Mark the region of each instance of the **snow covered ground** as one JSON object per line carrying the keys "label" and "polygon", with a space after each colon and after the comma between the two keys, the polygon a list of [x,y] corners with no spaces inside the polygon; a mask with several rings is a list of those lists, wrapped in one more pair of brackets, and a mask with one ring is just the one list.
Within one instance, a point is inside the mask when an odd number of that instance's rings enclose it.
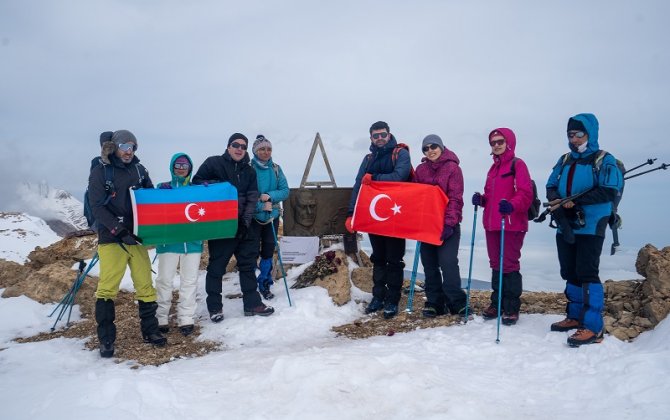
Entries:
{"label": "snow covered ground", "polygon": [[[629,344],[608,336],[602,344],[573,349],[566,345],[567,333],[549,333],[548,325],[562,317],[554,315],[524,315],[516,326],[501,328],[501,343],[495,344],[496,324],[477,318],[465,325],[416,331],[356,341],[335,336],[329,328],[361,317],[362,306],[352,302],[340,308],[333,305],[325,290],[315,287],[291,291],[294,307],[289,307],[282,285],[276,285],[273,303],[277,311],[271,318],[243,317],[240,299],[224,301],[225,320],[218,325],[202,319],[202,338],[222,342],[225,349],[199,358],[178,360],[160,366],[133,368],[134,363],[100,359],[98,353],[85,350],[82,340],[58,339],[37,343],[17,344],[10,339],[48,330],[54,321],[47,317],[54,305],[41,305],[24,297],[0,299],[0,405],[3,419],[285,419],[368,419],[373,418],[470,419],[552,419],[599,418],[615,419],[666,418],[670,408],[670,362],[670,324],[667,320]],[[224,284],[224,294],[240,291],[233,273]],[[198,314],[205,316],[203,289],[199,291]],[[289,272],[289,283],[307,267],[303,265]],[[127,277],[121,285],[131,287]]]}
{"label": "snow covered ground", "polygon": [[23,264],[26,260],[29,253],[33,251],[37,246],[46,247],[60,240],[61,239],[42,219],[22,213],[8,213],[0,212],[0,258],[11,261]]}

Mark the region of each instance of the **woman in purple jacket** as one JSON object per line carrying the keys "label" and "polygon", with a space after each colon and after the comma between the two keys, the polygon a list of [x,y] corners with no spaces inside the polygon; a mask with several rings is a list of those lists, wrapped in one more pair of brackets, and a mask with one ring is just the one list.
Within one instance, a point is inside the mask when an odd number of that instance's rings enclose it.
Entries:
{"label": "woman in purple jacket", "polygon": [[461,288],[461,280],[458,262],[458,250],[460,239],[460,223],[462,219],[463,198],[463,179],[458,157],[451,151],[445,148],[439,136],[432,134],[425,137],[422,143],[422,150],[425,156],[415,172],[415,182],[439,186],[446,194],[449,199],[444,218],[444,225],[441,237],[443,243],[438,246],[422,242],[420,253],[425,275],[425,290],[427,301],[422,313],[424,317],[433,317],[447,313],[465,316],[466,295]]}
{"label": "woman in purple jacket", "polygon": [[518,321],[522,288],[522,277],[520,273],[520,263],[521,249],[525,235],[528,229],[528,218],[527,213],[533,198],[531,179],[526,163],[515,157],[516,136],[510,128],[496,128],[488,136],[494,163],[488,172],[483,195],[476,191],[472,198],[473,205],[484,207],[483,223],[486,234],[489,263],[492,270],[492,285],[491,304],[482,314],[485,319],[494,319],[498,317],[498,291],[500,266],[501,219],[505,216],[505,240],[503,254],[503,284],[501,308],[503,313],[502,322],[506,325],[513,325]]}

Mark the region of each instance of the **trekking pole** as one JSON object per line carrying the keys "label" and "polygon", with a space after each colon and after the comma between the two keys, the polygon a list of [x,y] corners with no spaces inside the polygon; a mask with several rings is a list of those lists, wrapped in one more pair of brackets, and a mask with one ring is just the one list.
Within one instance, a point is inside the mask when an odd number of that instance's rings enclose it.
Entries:
{"label": "trekking pole", "polygon": [[505,219],[504,214],[501,219],[501,231],[500,254],[499,279],[499,283],[497,312],[497,332],[496,343],[498,344],[500,341],[500,333],[501,311],[502,292],[503,282],[503,267],[504,245]]}
{"label": "trekking pole", "polygon": [[69,324],[71,316],[72,309],[76,295],[83,282],[90,271],[99,259],[98,253],[96,252],[88,265],[88,268],[84,271],[86,264],[84,261],[80,261],[78,274],[70,289],[66,294],[61,301],[48,317],[51,317],[60,306],[61,309],[50,331],[54,331],[57,324],[62,318],[67,310],[69,310],[66,326]]}
{"label": "trekking pole", "polygon": [[467,286],[465,318],[464,323],[467,323],[468,319],[470,302],[471,282],[472,276],[473,258],[474,244],[475,239],[476,227],[477,214],[478,206],[474,204],[474,214],[471,244],[470,261],[469,266]]}
{"label": "trekking pole", "polygon": [[546,208],[537,218],[533,220],[536,223],[540,223],[544,222],[549,214],[553,212],[564,204],[577,198],[593,190],[595,188],[591,188],[581,192],[562,199],[556,204],[551,204],[551,202],[545,202],[541,205]]}
{"label": "trekking pole", "polygon": [[652,172],[659,170],[667,170],[670,165],[670,164],[664,163],[659,166],[655,168],[644,171],[627,177],[624,177],[624,180],[632,179],[633,178]]}
{"label": "trekking pole", "polygon": [[71,287],[51,313],[47,316],[49,317],[53,316],[56,311],[60,308],[62,309],[58,316],[57,321],[62,317],[63,310],[62,308],[67,305],[79,279],[84,270],[86,263],[82,260],[80,260],[77,274],[73,283]]}
{"label": "trekking pole", "polygon": [[290,296],[289,289],[287,284],[286,275],[283,264],[280,247],[277,237],[277,233],[275,231],[274,224],[275,223],[271,222],[271,228],[273,233],[275,244],[277,250],[278,258],[282,274],[286,292],[290,308],[292,306],[292,302]]}
{"label": "trekking pole", "polygon": [[415,251],[413,267],[412,273],[410,281],[410,287],[406,311],[408,313],[412,313],[413,309],[413,301],[418,265],[419,255],[420,257],[421,242],[417,240]]}
{"label": "trekking pole", "polygon": [[71,302],[67,320],[66,322],[66,326],[69,326],[72,311],[75,298],[80,288],[88,274],[95,265],[99,261],[99,257],[97,251],[89,264],[87,269],[80,277],[77,282],[72,298],[72,302]]}
{"label": "trekking pole", "polygon": [[652,165],[657,159],[658,158],[648,158],[647,161],[639,165],[625,171],[624,174],[624,175],[628,173],[632,172],[644,166],[648,165]]}

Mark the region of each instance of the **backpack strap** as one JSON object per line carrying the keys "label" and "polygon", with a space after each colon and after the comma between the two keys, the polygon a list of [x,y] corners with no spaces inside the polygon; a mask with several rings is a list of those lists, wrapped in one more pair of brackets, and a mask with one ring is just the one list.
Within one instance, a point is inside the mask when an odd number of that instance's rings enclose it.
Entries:
{"label": "backpack strap", "polygon": [[114,177],[114,168],[112,164],[103,164],[101,160],[102,167],[103,166],[105,182],[104,186],[106,194],[105,200],[103,202],[103,206],[108,204],[111,199],[115,197],[116,193],[115,186],[113,181]]}

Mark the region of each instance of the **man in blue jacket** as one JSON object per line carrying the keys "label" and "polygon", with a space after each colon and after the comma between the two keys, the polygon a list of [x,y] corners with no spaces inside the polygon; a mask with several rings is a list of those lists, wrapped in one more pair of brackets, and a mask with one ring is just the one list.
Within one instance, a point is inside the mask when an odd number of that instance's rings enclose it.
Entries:
{"label": "man in blue jacket", "polygon": [[[411,162],[408,150],[404,148],[394,151],[398,145],[386,122],[378,121],[369,128],[371,144],[369,148],[371,153],[364,157],[357,174],[348,209],[348,217],[346,223],[346,229],[352,233],[351,221],[361,184],[367,184],[371,181],[383,181],[408,182],[410,177]],[[369,314],[383,309],[384,318],[388,319],[393,317],[397,314],[404,274],[404,257],[406,243],[405,239],[369,234],[372,250],[371,260],[373,264],[373,298],[367,307],[365,312]]]}
{"label": "man in blue jacket", "polygon": [[576,196],[554,211],[555,217],[564,221],[559,223],[556,238],[561,277],[566,281],[565,294],[568,300],[566,319],[551,325],[551,331],[578,330],[567,339],[569,345],[574,347],[602,341],[604,326],[602,312],[604,305],[604,292],[599,276],[599,263],[607,225],[613,209],[613,204],[623,185],[623,175],[617,166],[615,157],[599,149],[598,138],[598,121],[593,114],[578,114],[569,119],[567,128],[568,144],[571,152],[560,157],[553,169],[546,186],[548,199],[552,205],[556,205],[566,198]]}

